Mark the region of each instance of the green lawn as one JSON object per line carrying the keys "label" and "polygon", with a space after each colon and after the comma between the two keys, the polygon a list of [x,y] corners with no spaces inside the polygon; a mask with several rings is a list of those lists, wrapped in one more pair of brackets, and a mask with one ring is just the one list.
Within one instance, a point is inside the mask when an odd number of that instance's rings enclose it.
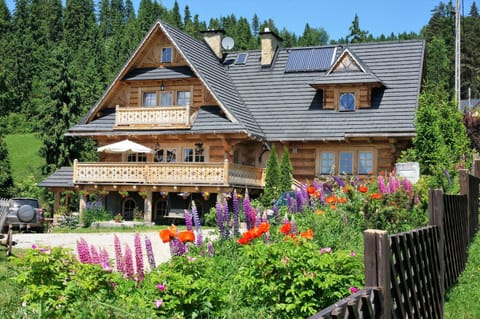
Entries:
{"label": "green lawn", "polygon": [[480,318],[480,246],[480,236],[478,232],[469,249],[468,262],[465,270],[460,276],[457,284],[447,292],[445,300],[445,319],[475,319]]}
{"label": "green lawn", "polygon": [[44,164],[44,159],[39,156],[39,152],[41,145],[41,140],[32,133],[28,134],[16,134],[6,135],[4,138],[7,146],[9,157],[12,173],[15,185],[30,175],[36,176],[40,176],[40,169]]}

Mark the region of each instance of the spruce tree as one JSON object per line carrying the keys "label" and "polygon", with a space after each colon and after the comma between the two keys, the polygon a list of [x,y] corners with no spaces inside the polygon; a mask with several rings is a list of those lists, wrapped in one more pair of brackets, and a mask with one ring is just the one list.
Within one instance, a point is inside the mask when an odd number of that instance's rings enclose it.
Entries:
{"label": "spruce tree", "polygon": [[13,185],[13,179],[11,173],[11,169],[6,144],[0,135],[0,198],[7,198],[12,195]]}
{"label": "spruce tree", "polygon": [[292,191],[293,173],[292,175],[293,170],[292,165],[290,158],[289,152],[287,147],[284,147],[281,159],[280,166],[280,192]]}
{"label": "spruce tree", "polygon": [[272,145],[269,157],[267,161],[266,167],[265,178],[265,185],[264,192],[261,198],[262,204],[267,207],[272,205],[272,201],[277,198],[280,194],[280,170],[277,153],[275,149],[275,145]]}

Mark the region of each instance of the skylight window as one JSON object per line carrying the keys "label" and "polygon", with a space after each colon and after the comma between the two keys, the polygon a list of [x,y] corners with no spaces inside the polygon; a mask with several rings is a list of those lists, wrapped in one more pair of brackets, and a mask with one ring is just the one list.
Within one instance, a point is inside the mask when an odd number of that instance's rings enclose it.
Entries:
{"label": "skylight window", "polygon": [[247,60],[248,54],[249,53],[239,53],[237,56],[235,63],[236,64],[245,64]]}

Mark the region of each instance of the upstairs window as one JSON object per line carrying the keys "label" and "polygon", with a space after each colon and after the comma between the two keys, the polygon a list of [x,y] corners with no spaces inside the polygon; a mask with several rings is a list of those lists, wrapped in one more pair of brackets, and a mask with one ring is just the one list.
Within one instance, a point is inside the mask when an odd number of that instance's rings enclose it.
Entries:
{"label": "upstairs window", "polygon": [[177,105],[182,106],[186,106],[190,105],[190,91],[177,91]]}
{"label": "upstairs window", "polygon": [[355,93],[351,92],[342,92],[344,93],[340,93],[339,102],[339,111],[354,111],[355,109]]}
{"label": "upstairs window", "polygon": [[161,92],[160,95],[160,105],[163,106],[172,106],[173,104],[173,96],[172,92]]}
{"label": "upstairs window", "polygon": [[143,106],[149,107],[158,105],[157,104],[156,99],[156,92],[144,92],[143,95]]}
{"label": "upstairs window", "polygon": [[129,153],[127,157],[127,162],[146,162],[147,160],[146,154],[144,153]]}
{"label": "upstairs window", "polygon": [[168,47],[164,48],[162,48],[162,53],[161,62],[164,63],[171,63],[172,61],[172,48]]}

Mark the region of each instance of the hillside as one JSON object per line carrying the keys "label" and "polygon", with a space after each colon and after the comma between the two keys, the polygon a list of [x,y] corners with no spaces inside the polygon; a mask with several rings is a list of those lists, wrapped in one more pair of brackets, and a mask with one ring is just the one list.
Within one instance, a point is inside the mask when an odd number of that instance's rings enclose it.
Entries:
{"label": "hillside", "polygon": [[40,157],[39,152],[41,145],[41,140],[32,133],[28,134],[14,134],[6,135],[4,138],[7,146],[14,183],[16,185],[30,175],[36,176],[40,176],[40,170],[44,163],[44,159]]}

